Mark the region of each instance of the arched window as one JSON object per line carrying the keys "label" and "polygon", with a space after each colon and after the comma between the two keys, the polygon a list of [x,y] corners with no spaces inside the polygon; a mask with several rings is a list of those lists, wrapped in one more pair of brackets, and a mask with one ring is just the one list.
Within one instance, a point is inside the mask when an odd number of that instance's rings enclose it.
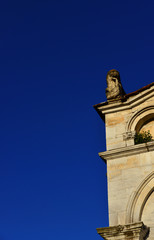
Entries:
{"label": "arched window", "polygon": [[154,106],[152,105],[153,106],[148,106],[139,110],[138,110],[134,113],[133,113],[128,122],[126,126],[126,132],[131,133],[141,133],[146,131],[147,133],[149,130],[154,139]]}
{"label": "arched window", "polygon": [[141,183],[138,187],[133,193],[129,200],[127,210],[127,215],[126,213],[127,218],[126,219],[126,223],[131,223],[141,221],[143,221],[149,228],[150,226],[152,233],[151,233],[154,237],[154,171],[148,175]]}

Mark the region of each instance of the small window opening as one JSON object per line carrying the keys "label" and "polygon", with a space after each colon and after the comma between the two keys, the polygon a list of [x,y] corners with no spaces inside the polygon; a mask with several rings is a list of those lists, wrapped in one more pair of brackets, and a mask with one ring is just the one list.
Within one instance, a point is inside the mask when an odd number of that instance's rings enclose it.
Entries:
{"label": "small window opening", "polygon": [[154,118],[153,114],[149,114],[151,115],[146,116],[138,122],[137,127],[136,125],[136,130],[135,139],[134,137],[135,144],[145,143],[150,142],[154,140]]}

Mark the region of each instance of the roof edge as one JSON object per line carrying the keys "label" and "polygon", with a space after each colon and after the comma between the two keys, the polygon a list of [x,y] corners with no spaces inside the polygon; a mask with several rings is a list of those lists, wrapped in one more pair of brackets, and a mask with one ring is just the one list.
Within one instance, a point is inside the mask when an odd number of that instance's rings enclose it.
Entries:
{"label": "roof edge", "polygon": [[[122,97],[121,97],[117,100],[123,102],[127,101],[128,98],[132,96],[136,95],[152,87],[153,85],[154,87],[154,82],[151,83],[133,92],[126,94]],[[98,113],[103,120],[105,119],[101,117],[103,116],[101,115],[100,114],[100,110],[99,112],[98,107],[103,107],[101,106],[109,105],[109,102],[107,101],[105,102],[103,102],[93,105],[94,108]],[[116,100],[115,98],[115,102],[117,102]]]}

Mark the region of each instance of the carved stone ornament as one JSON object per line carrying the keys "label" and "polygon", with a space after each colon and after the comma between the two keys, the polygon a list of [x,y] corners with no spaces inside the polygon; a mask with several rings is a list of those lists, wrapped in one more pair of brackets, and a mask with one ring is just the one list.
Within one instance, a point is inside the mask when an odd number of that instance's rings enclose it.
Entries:
{"label": "carved stone ornament", "polygon": [[140,237],[139,240],[145,240],[149,237],[150,229],[150,228],[145,225],[143,225],[140,233]]}
{"label": "carved stone ornament", "polygon": [[97,231],[100,236],[106,240],[145,240],[148,238],[150,230],[147,226],[142,223],[144,222],[135,222],[137,223],[132,223],[124,225],[112,226],[104,228],[97,228]]}
{"label": "carved stone ornament", "polygon": [[124,227],[123,225],[119,225],[117,226],[116,227],[116,231],[119,233],[123,231]]}
{"label": "carved stone ornament", "polygon": [[131,132],[127,132],[123,134],[123,139],[125,140],[134,139],[135,135],[136,132],[134,131],[129,131]]}
{"label": "carved stone ornament", "polygon": [[113,69],[114,70],[110,70],[107,74],[107,78],[106,76],[107,83],[106,94],[107,100],[111,101],[113,100],[117,100],[121,98],[125,95],[125,92],[123,88],[121,83],[120,76],[119,72],[117,70]]}

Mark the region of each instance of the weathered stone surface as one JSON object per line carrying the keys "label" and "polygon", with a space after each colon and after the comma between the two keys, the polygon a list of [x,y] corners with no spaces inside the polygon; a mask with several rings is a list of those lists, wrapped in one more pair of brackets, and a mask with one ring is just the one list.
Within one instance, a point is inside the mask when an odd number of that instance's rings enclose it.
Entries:
{"label": "weathered stone surface", "polygon": [[130,224],[124,225],[119,225],[111,227],[105,228],[97,228],[97,232],[106,240],[121,240],[125,239],[134,240],[146,240],[149,234],[149,228],[142,223],[144,222],[139,222],[137,223]]}
{"label": "weathered stone surface", "polygon": [[114,69],[112,70],[110,70],[107,74],[107,82],[106,95],[108,100],[111,101],[121,98],[125,93],[122,86],[120,78],[120,75],[118,71]]}
{"label": "weathered stone surface", "polygon": [[150,239],[154,239],[154,224],[153,220],[154,210],[154,192],[152,192],[148,198],[145,204],[143,209],[141,218],[144,223],[149,226],[150,226]]}
{"label": "weathered stone surface", "polygon": [[[105,239],[118,239],[146,239],[148,230],[144,225],[144,224],[151,228],[150,229],[149,239],[154,240],[154,141],[146,143],[135,145],[134,140],[135,132],[150,131],[154,139],[154,84],[151,84],[148,88],[131,96],[124,101],[98,105],[97,109],[100,115],[105,116],[106,132],[106,145],[107,151],[99,153],[100,157],[106,161],[107,165],[108,189],[109,221],[110,228],[98,229],[99,234]],[[118,74],[115,82],[111,82],[112,73],[108,77],[109,91],[113,86],[118,79]],[[108,101],[120,96],[111,91],[111,98],[108,90],[107,95]],[[122,230],[118,230],[117,225],[120,225]],[[134,231],[138,231],[137,235],[134,235]],[[145,223],[137,225],[141,221]],[[128,235],[124,234],[128,231]]]}

